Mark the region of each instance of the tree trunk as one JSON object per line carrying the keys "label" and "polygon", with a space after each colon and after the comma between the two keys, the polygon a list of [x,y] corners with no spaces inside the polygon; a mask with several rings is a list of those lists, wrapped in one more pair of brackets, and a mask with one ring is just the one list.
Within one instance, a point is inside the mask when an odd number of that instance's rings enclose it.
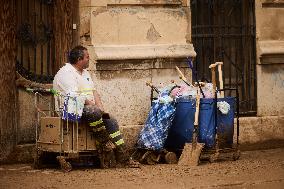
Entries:
{"label": "tree trunk", "polygon": [[2,0],[0,8],[0,46],[0,109],[0,161],[3,161],[9,154],[15,145],[16,143],[16,88],[15,81],[16,77],[15,73],[16,47],[16,38],[15,40],[16,27],[15,0]]}

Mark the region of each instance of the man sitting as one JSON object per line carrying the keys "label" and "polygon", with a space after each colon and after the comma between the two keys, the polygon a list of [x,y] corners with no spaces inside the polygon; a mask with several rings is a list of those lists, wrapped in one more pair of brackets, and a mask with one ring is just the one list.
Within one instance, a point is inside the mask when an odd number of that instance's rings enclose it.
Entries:
{"label": "man sitting", "polygon": [[[72,112],[78,116],[87,121],[90,126],[94,126],[94,124],[102,122],[105,128],[106,138],[105,142],[110,138],[116,149],[114,149],[116,162],[119,165],[128,165],[132,167],[136,167],[140,164],[132,160],[126,151],[126,147],[122,136],[119,130],[119,127],[117,121],[106,113],[104,113],[104,109],[99,95],[95,90],[95,86],[90,74],[86,69],[89,65],[89,54],[86,48],[82,46],[76,46],[70,51],[69,56],[69,63],[67,63],[59,70],[55,76],[53,83],[53,88],[61,94],[65,96],[69,96],[77,98],[76,109]],[[72,113],[71,108],[67,111]],[[63,117],[67,115],[63,115]]]}

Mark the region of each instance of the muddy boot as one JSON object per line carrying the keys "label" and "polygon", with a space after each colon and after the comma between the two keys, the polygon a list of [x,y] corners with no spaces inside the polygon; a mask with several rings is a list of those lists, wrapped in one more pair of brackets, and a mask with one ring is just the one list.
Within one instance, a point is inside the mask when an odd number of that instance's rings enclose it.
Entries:
{"label": "muddy boot", "polygon": [[[102,120],[105,126],[106,130],[108,133],[111,140],[115,145],[116,146],[123,145],[124,143],[124,141],[117,122],[115,119],[109,117],[109,115],[107,114],[104,114],[102,118]],[[107,119],[105,116],[107,115]]]}
{"label": "muddy boot", "polygon": [[62,170],[65,172],[69,172],[72,170],[72,166],[69,161],[68,163],[65,158],[66,157],[60,156],[58,156],[56,157],[60,165]]}
{"label": "muddy boot", "polygon": [[116,159],[117,167],[118,168],[124,167],[135,168],[140,168],[140,164],[139,162],[134,160],[130,157],[128,151],[127,153],[126,148],[124,144],[123,145],[117,146],[115,150],[114,149]]}
{"label": "muddy boot", "polygon": [[114,150],[115,146],[111,141],[109,141],[103,145],[99,153],[100,153],[100,158],[101,168],[112,168],[116,167],[116,162]]}
{"label": "muddy boot", "polygon": [[139,167],[139,163],[131,159],[127,151],[126,152],[126,147],[124,142],[123,137],[119,129],[118,124],[116,120],[112,118],[110,118],[108,114],[104,114],[102,118],[103,121],[105,125],[105,127],[109,134],[111,140],[116,147],[114,151],[115,152],[117,167]]}

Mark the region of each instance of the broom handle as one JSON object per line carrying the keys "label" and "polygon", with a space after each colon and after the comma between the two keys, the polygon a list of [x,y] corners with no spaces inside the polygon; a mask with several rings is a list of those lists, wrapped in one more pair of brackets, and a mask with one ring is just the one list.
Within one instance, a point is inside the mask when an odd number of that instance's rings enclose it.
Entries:
{"label": "broom handle", "polygon": [[[219,83],[220,89],[223,89],[223,77],[222,68],[223,62],[220,62],[220,64],[218,64],[218,68],[219,78]],[[220,96],[222,98],[224,98],[224,91],[221,91]]]}
{"label": "broom handle", "polygon": [[212,77],[212,81],[213,87],[212,92],[215,96],[216,88],[216,76],[215,67],[214,67],[212,68],[211,69]]}
{"label": "broom handle", "polygon": [[187,80],[184,75],[178,67],[176,65],[176,69],[178,72],[181,80],[184,80],[182,81],[187,82]]}
{"label": "broom handle", "polygon": [[158,95],[160,92],[158,88],[154,86],[151,82],[147,81],[149,82],[146,82],[146,86],[152,87],[151,88],[153,91],[154,89],[156,93],[157,91]]}
{"label": "broom handle", "polygon": [[195,113],[194,126],[198,126],[199,122],[199,118],[198,120],[199,114],[199,109],[200,99],[199,88],[197,88],[196,103],[196,109]]}
{"label": "broom handle", "polygon": [[200,99],[199,88],[197,88],[196,103],[195,119],[194,120],[194,127],[192,139],[193,148],[196,148],[197,142],[197,134],[198,130],[199,118],[199,111]]}

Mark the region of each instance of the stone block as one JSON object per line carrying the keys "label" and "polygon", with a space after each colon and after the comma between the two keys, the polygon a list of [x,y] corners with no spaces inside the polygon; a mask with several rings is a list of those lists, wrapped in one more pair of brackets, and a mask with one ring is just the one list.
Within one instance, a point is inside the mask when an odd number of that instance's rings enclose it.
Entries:
{"label": "stone block", "polygon": [[18,103],[19,101],[18,112],[19,114],[17,128],[17,143],[20,144],[29,143],[33,141],[35,141],[35,127],[37,123],[37,117],[36,119],[37,113],[35,107],[35,97],[33,93],[29,93],[19,88],[18,93]]}
{"label": "stone block", "polygon": [[147,8],[141,7],[108,7],[106,12],[99,11],[106,8],[92,7],[91,30],[92,45],[111,45],[126,44],[130,45],[145,44],[179,44],[186,43],[186,36],[189,31],[187,15],[183,8],[155,8],[151,7]]}
{"label": "stone block", "polygon": [[284,64],[272,64],[270,65],[258,65],[257,68],[258,77],[257,84],[257,100],[258,104],[257,109],[258,116],[282,115],[284,114],[284,103],[283,99],[284,93]]}
{"label": "stone block", "polygon": [[91,8],[89,7],[80,7],[80,12],[79,10],[80,14],[79,16],[80,18],[80,26],[79,31],[80,39],[84,38],[88,38],[84,40],[90,40],[90,29],[91,23],[90,25],[91,13]]}

